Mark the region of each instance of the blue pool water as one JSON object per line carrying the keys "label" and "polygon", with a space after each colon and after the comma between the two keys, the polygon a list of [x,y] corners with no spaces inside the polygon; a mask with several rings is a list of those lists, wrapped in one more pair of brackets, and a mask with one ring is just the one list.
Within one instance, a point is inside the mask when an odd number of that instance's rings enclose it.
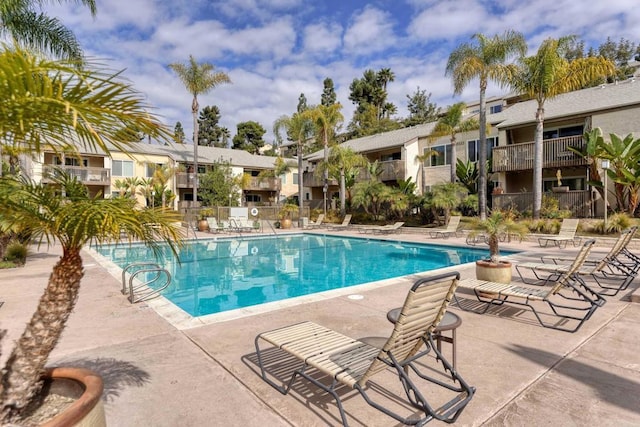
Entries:
{"label": "blue pool water", "polygon": [[[340,288],[461,264],[489,257],[487,248],[464,248],[449,246],[402,243],[370,239],[307,235],[220,240],[203,240],[187,243],[180,251],[180,265],[168,249],[164,250],[165,258],[161,263],[173,276],[171,286],[162,292],[163,296],[194,317]],[[135,262],[155,260],[152,251],[143,246],[102,246],[96,250],[122,268]]]}

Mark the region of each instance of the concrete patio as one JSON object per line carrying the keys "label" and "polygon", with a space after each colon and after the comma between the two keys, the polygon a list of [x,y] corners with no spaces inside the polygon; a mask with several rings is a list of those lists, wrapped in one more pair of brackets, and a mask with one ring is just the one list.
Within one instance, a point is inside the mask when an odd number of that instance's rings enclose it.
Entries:
{"label": "concrete patio", "polygon": [[[310,426],[339,425],[339,416],[335,404],[311,385],[301,382],[285,397],[264,382],[256,372],[254,338],[260,332],[307,319],[355,338],[387,337],[392,329],[385,316],[388,310],[401,304],[415,276],[350,289],[296,305],[214,323],[176,327],[152,308],[153,303],[130,304],[120,292],[120,280],[85,250],[85,274],[77,307],[49,364],[84,366],[99,372],[104,377],[107,421],[110,426]],[[624,426],[640,425],[640,304],[630,301],[630,294],[639,287],[635,281],[628,290],[610,298],[576,334],[542,328],[528,311],[512,309],[492,310],[483,316],[452,305],[450,309],[464,320],[457,332],[459,373],[478,391],[456,424],[467,426],[607,425]],[[48,248],[34,248],[24,269],[0,270],[0,327],[9,331],[2,343],[2,363],[33,311],[54,263],[60,255],[59,245]],[[351,426],[392,426],[398,423],[368,406],[355,392],[345,393],[344,404]],[[530,241],[501,246],[526,251],[513,256],[513,260],[539,260],[539,255],[555,253],[558,249],[543,249]],[[423,233],[407,232],[381,237],[389,239],[464,245],[464,238],[433,240]],[[454,267],[465,277],[475,276],[473,264]],[[605,245],[597,245],[594,254],[607,252]],[[394,388],[392,382],[381,381],[380,386]],[[442,345],[445,356],[450,354],[449,344]],[[360,294],[363,299],[350,299],[349,294]],[[470,301],[471,295],[460,293],[462,299]],[[576,250],[570,247],[561,252],[565,255]]]}

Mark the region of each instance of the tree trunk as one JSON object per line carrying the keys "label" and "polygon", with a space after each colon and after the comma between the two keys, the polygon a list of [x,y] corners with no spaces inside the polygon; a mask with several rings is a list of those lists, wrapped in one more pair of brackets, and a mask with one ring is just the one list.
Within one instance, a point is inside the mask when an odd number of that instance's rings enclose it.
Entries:
{"label": "tree trunk", "polygon": [[193,190],[193,206],[197,207],[198,174],[198,150],[199,128],[197,118],[199,107],[196,95],[194,96],[192,104],[193,125],[194,131],[193,130],[194,158],[194,167]]}
{"label": "tree trunk", "polygon": [[533,219],[539,219],[542,202],[542,181],[543,159],[543,134],[544,112],[543,105],[539,104],[536,114],[536,125],[534,143],[534,158],[533,181]]}
{"label": "tree trunk", "polygon": [[481,77],[480,82],[480,95],[479,106],[480,110],[479,115],[479,138],[478,161],[479,174],[478,177],[478,205],[480,220],[484,221],[487,217],[487,170],[486,166],[487,160],[486,133],[486,92],[487,82],[486,77]]}
{"label": "tree trunk", "polygon": [[457,145],[455,137],[452,137],[450,143],[451,141],[451,156],[450,175],[450,179],[452,183],[455,183],[457,179],[456,172],[457,150]]}
{"label": "tree trunk", "polygon": [[303,172],[302,168],[303,162],[302,155],[303,157],[302,148],[302,141],[299,139],[297,148],[298,166],[298,186],[299,208],[299,218],[303,216]]}
{"label": "tree trunk", "polygon": [[49,356],[59,340],[76,303],[78,296],[80,283],[83,276],[82,261],[79,248],[71,250],[65,249],[63,255],[54,267],[49,279],[48,284],[31,319],[17,343],[6,364],[2,378],[1,403],[2,407],[1,412],[2,424],[15,418],[28,404],[33,397],[39,392],[42,385],[41,378]]}
{"label": "tree trunk", "polygon": [[323,212],[326,216],[327,210],[327,202],[328,180],[328,143],[326,129],[324,135],[324,161],[325,167],[323,173]]}
{"label": "tree trunk", "polygon": [[340,204],[341,202],[340,213],[343,218],[346,214],[346,181],[344,169],[340,169]]}

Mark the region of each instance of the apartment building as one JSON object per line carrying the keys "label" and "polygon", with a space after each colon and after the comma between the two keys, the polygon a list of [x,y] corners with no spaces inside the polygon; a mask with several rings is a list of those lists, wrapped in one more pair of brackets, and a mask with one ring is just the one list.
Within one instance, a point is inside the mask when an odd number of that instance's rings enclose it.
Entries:
{"label": "apartment building", "polygon": [[[132,178],[151,178],[157,168],[162,167],[171,171],[166,186],[177,196],[174,205],[175,209],[193,205],[193,181],[194,177],[193,144],[177,144],[168,146],[153,144],[136,143],[129,146],[127,152],[118,151],[114,146],[110,150],[110,155],[100,152],[79,148],[78,153],[64,154],[47,151],[35,157],[25,157],[21,159],[21,170],[37,181],[50,182],[54,168],[62,168],[87,186],[91,195],[102,194],[106,197],[119,193],[119,189],[116,182]],[[198,173],[205,173],[219,163],[229,164],[234,176],[247,175],[241,198],[236,202],[244,206],[264,205],[275,204],[281,199],[297,194],[297,189],[295,161],[288,160],[292,170],[281,177],[265,176],[261,172],[274,170],[275,157],[254,155],[244,151],[202,146],[198,148]],[[141,205],[146,205],[146,200],[140,193],[135,196]]]}
{"label": "apartment building", "polygon": [[[627,80],[563,94],[546,102],[544,110],[544,132],[543,190],[550,192],[555,188],[559,170],[566,192],[553,194],[559,201],[561,208],[571,209],[573,214],[580,217],[603,216],[604,203],[589,185],[588,164],[582,157],[570,151],[569,147],[583,149],[583,133],[598,126],[607,138],[611,132],[626,137],[630,132],[640,136],[640,82],[632,77]],[[533,152],[537,104],[535,100],[524,101],[516,94],[487,99],[487,153],[493,167],[488,176],[490,187],[498,189],[491,196],[492,205],[499,207],[513,206],[522,211],[532,209],[533,167]],[[420,194],[433,185],[450,181],[451,165],[455,165],[449,136],[434,139],[428,138],[436,123],[430,123],[417,126],[351,140],[343,144],[364,155],[371,161],[378,160],[384,167],[383,182],[393,185],[400,179],[414,178]],[[479,132],[475,131],[456,135],[456,158],[464,161],[477,162],[479,149]],[[321,205],[323,184],[313,171],[324,157],[321,150],[308,156],[309,166],[305,174],[305,183],[311,186],[312,202]],[[479,114],[478,103],[467,104],[466,118]],[[329,182],[329,197],[338,191],[337,182]],[[422,162],[416,161],[417,154],[434,153]],[[359,179],[367,179],[365,172]]]}

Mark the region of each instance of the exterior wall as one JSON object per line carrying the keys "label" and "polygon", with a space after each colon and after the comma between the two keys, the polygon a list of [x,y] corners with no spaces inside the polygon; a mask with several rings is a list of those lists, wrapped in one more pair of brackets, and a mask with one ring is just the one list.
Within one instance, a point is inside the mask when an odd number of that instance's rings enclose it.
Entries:
{"label": "exterior wall", "polygon": [[[118,176],[113,176],[113,160],[129,161],[133,161],[133,175],[138,178],[147,179],[147,163],[167,165],[173,168],[176,166],[174,161],[167,156],[163,155],[155,155],[132,153],[128,154],[114,151],[111,159],[105,158],[105,167],[112,169],[111,180],[111,185],[109,189],[109,195],[114,192],[118,191],[115,186],[115,181],[126,179],[126,177]],[[179,201],[180,196],[176,190],[174,178],[170,178],[166,186],[176,194],[175,207]],[[143,206],[147,204],[143,196],[137,194],[136,199],[139,204]]]}
{"label": "exterior wall", "polygon": [[416,156],[420,154],[419,149],[419,142],[416,138],[416,140],[410,142],[405,145],[404,153],[403,154],[405,162],[405,175],[404,179],[412,178],[412,180],[417,184],[418,193],[421,193],[422,186],[421,183],[421,177],[416,178],[419,172],[420,168],[419,162],[415,161]]}
{"label": "exterior wall", "polygon": [[[294,183],[294,174],[298,174],[298,169],[292,167],[291,170],[282,177],[281,176],[281,181],[282,185],[280,194],[282,199],[283,198],[292,196],[297,195],[298,191],[298,185]],[[305,188],[306,192],[309,190]]]}
{"label": "exterior wall", "polygon": [[640,134],[640,125],[638,118],[640,115],[640,108],[631,108],[629,109],[614,111],[593,115],[592,120],[592,128],[600,127],[606,140],[611,132],[623,137],[633,132],[636,136]]}

